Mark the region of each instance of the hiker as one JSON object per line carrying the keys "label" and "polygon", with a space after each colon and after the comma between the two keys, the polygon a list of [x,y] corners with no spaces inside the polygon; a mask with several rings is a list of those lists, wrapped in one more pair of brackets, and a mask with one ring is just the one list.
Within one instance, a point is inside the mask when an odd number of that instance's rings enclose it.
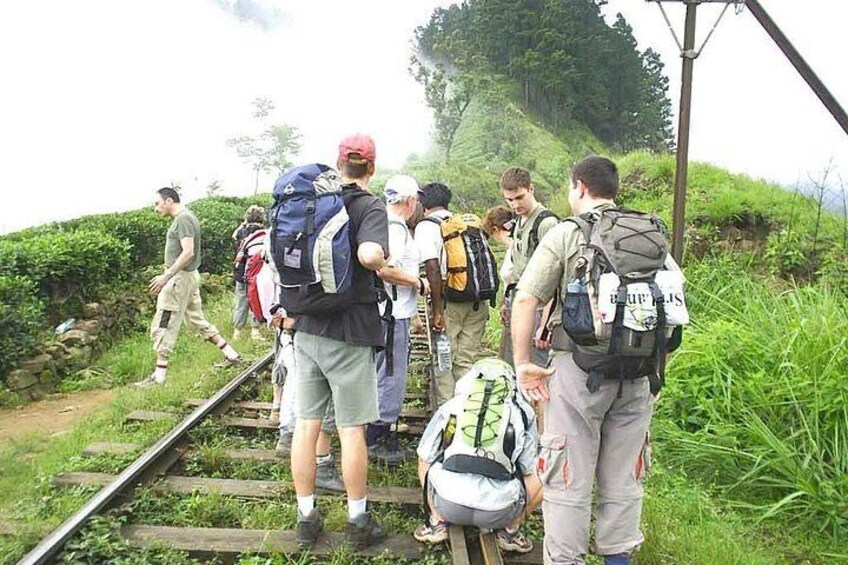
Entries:
{"label": "hiker", "polygon": [[388,264],[377,273],[384,282],[387,294],[392,303],[391,317],[386,317],[386,308],[381,303],[382,323],[386,338],[386,348],[378,353],[376,359],[378,386],[378,403],[379,419],[367,426],[366,441],[369,447],[369,456],[388,464],[397,464],[408,456],[408,452],[399,446],[396,427],[405,397],[410,341],[410,320],[417,315],[418,295],[425,296],[429,293],[429,283],[425,277],[419,277],[419,254],[413,237],[406,223],[415,211],[419,187],[415,179],[407,175],[394,175],[387,180],[384,190],[387,211],[389,252]]}
{"label": "hiker", "polygon": [[265,211],[261,206],[252,205],[246,210],[243,221],[231,235],[238,245],[234,264],[233,275],[235,283],[235,300],[233,316],[233,340],[239,339],[241,332],[245,326],[250,314],[251,328],[251,338],[257,342],[263,339],[259,329],[261,323],[259,319],[251,313],[249,308],[245,275],[246,265],[249,258],[259,253],[262,249],[266,238],[265,221]]}
{"label": "hiker", "polygon": [[[277,304],[273,309],[270,325],[278,329],[274,364],[272,370],[272,378],[275,388],[280,387],[282,391],[279,399],[275,398],[278,417],[279,435],[275,450],[277,457],[290,458],[292,441],[296,423],[297,391],[297,379],[294,349],[295,319],[287,316],[284,309]],[[316,445],[316,473],[315,484],[317,488],[334,491],[344,491],[344,486],[335,467],[334,457],[331,452],[331,435],[336,431],[332,405],[329,405],[322,422]]]}
{"label": "hiker", "polygon": [[165,187],[158,190],[154,206],[155,213],[174,219],[167,231],[164,255],[164,273],[152,278],[149,283],[149,292],[157,298],[156,309],[151,325],[150,333],[156,355],[156,365],[153,374],[136,384],[143,387],[164,384],[167,378],[167,369],[183,320],[195,331],[221,349],[224,356],[222,366],[236,365],[240,360],[240,356],[212,324],[205,319],[199,289],[200,277],[198,271],[201,255],[201,228],[196,216],[181,204],[177,187]]}
{"label": "hiker", "polygon": [[[600,295],[594,291],[596,303],[614,301],[612,318],[593,311],[588,290],[597,288],[608,275],[594,257],[610,257],[625,270],[623,281],[638,274],[648,280],[665,265],[672,270],[678,269],[668,254],[659,218],[617,209],[615,202],[620,182],[615,164],[605,157],[589,156],[573,166],[568,199],[573,215],[548,231],[525,268],[513,302],[512,329],[514,353],[519,385],[533,401],[547,402],[538,468],[544,491],[545,549],[546,562],[557,564],[582,564],[588,550],[593,480],[597,479],[597,506],[595,528],[595,553],[604,556],[606,565],[626,565],[645,538],[639,528],[643,494],[642,480],[648,467],[648,434],[654,396],[658,391],[665,359],[667,328],[659,315],[663,297],[654,301],[653,325],[638,335],[624,324],[630,290],[632,282]],[[554,298],[557,304],[552,317],[553,332],[550,370],[533,363],[531,344],[538,307]],[[594,323],[596,314],[602,327],[599,336]],[[617,217],[627,220],[616,226]],[[563,301],[569,304],[563,316]]]}
{"label": "hiker", "polygon": [[[374,273],[385,267],[389,249],[386,208],[382,202],[366,190],[374,173],[376,152],[373,139],[357,133],[340,142],[337,164],[340,174],[325,166],[313,165],[290,169],[278,179],[273,193],[280,207],[272,247],[272,254],[282,283],[281,304],[297,317],[294,340],[298,385],[298,417],[293,438],[291,464],[297,498],[297,543],[305,549],[313,545],[323,527],[323,517],[315,502],[315,446],[328,405],[332,401],[341,447],[343,478],[348,500],[347,542],[357,550],[385,539],[386,534],[368,511],[366,493],[368,456],[365,440],[365,424],[378,420],[376,371],[373,351],[385,345],[377,302],[384,291]],[[303,259],[323,251],[315,244],[317,235],[332,229],[350,237],[333,237],[330,262],[348,260],[344,273],[352,273],[352,278],[337,277],[333,268],[319,281],[315,281],[312,261]],[[341,220],[338,224],[323,224],[324,211]],[[333,198],[314,198],[319,193],[329,195]]]}
{"label": "hiker", "polygon": [[541,501],[541,485],[535,472],[538,438],[533,411],[517,388],[513,368],[499,359],[485,359],[477,362],[457,384],[455,396],[440,407],[425,429],[418,447],[420,481],[425,491],[430,519],[415,530],[414,537],[421,542],[436,543],[448,540],[448,524],[477,526],[482,529],[496,530],[496,540],[502,550],[524,553],[532,550],[532,542],[520,531],[519,526],[535,509]]}
{"label": "hiker", "polygon": [[[289,316],[279,302],[280,279],[274,261],[270,260],[267,265],[276,291],[275,295],[277,299],[269,309],[269,325],[277,329],[278,333],[275,343],[275,360],[272,370],[272,380],[274,387],[274,402],[270,419],[273,424],[274,414],[273,408],[276,408],[279,434],[275,450],[277,456],[284,459],[290,459],[292,442],[297,416],[297,380],[296,363],[294,350],[295,318]],[[335,467],[335,462],[331,450],[331,435],[336,432],[332,402],[327,408],[316,443],[316,487],[333,491],[344,491],[344,486]],[[268,237],[263,252],[267,257],[271,257],[270,241]]]}
{"label": "hiker", "polygon": [[[489,209],[482,220],[483,229],[488,236],[496,241],[506,249],[504,256],[499,269],[499,275],[505,289],[518,282],[514,275],[513,261],[511,257],[512,237],[515,221],[515,217],[510,209],[501,205]],[[508,327],[508,321],[505,317],[506,312],[502,305],[500,315],[502,324]],[[502,348],[504,340],[502,339]]]}
{"label": "hiker", "polygon": [[[430,284],[432,313],[431,327],[434,333],[447,335],[450,348],[450,370],[434,371],[434,394],[435,406],[439,406],[452,397],[456,381],[471,367],[480,348],[489,314],[487,302],[494,300],[499,284],[494,257],[484,239],[480,219],[472,214],[452,214],[448,209],[452,195],[450,189],[444,184],[435,182],[424,185],[419,193],[419,200],[423,206],[425,215],[415,228],[415,240],[421,255],[421,261]],[[472,256],[465,245],[473,245]]]}
{"label": "hiker", "polygon": [[[501,342],[504,360],[513,365],[513,356],[509,326],[513,296],[517,282],[520,278],[530,258],[543,237],[559,220],[555,214],[550,211],[537,200],[529,171],[520,167],[510,167],[502,173],[499,183],[502,194],[513,213],[515,220],[512,227],[509,255],[512,265],[511,277],[514,281],[505,287],[504,298],[501,308],[501,318],[504,323]],[[533,362],[540,366],[547,365],[549,342],[546,328],[542,322],[547,312],[544,308],[540,308],[537,314],[532,343]]]}

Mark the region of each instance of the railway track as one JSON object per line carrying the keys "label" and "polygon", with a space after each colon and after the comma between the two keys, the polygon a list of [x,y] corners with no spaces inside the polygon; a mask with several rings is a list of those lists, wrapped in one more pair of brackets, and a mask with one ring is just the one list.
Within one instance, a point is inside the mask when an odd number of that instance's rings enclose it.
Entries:
{"label": "railway track", "polygon": [[[139,455],[118,474],[91,472],[70,472],[55,476],[52,482],[58,487],[100,488],[79,510],[41,540],[19,563],[28,565],[52,562],[93,517],[109,512],[120,513],[133,498],[137,488],[144,487],[155,496],[223,496],[252,501],[275,501],[293,494],[293,483],[273,477],[254,480],[184,475],[180,472],[202,446],[193,445],[190,433],[209,421],[233,433],[247,434],[264,433],[275,429],[262,414],[270,409],[270,404],[245,397],[268,370],[273,360],[273,353],[264,355],[224,386],[211,398],[186,400],[185,409],[192,411],[186,416],[169,412],[136,411],[127,416],[127,421],[140,423],[171,419],[175,425],[148,449],[136,444],[100,442],[87,446],[82,455],[86,457]],[[298,554],[294,531],[238,528],[208,528],[128,523],[121,527],[120,534],[131,545],[141,547],[165,547],[185,551],[200,558],[214,556],[232,562],[241,554]],[[435,549],[456,564],[493,565],[505,563],[533,564],[542,562],[538,548],[528,555],[501,555],[492,534],[454,526],[451,530],[448,548]],[[388,484],[369,487],[368,497],[372,502],[399,507],[412,516],[421,505],[421,488]],[[390,536],[386,542],[362,551],[361,557],[386,555],[415,562],[426,552],[433,554],[405,532]],[[429,399],[425,394],[407,394],[407,408],[402,415],[410,442],[421,432],[429,417]],[[276,466],[285,465],[270,449],[224,449],[222,455],[226,460]],[[412,340],[410,376],[423,374],[430,360],[427,336],[414,335]],[[311,552],[314,557],[331,556],[343,542],[343,533],[324,532]],[[343,493],[318,490],[322,496],[342,497]]]}

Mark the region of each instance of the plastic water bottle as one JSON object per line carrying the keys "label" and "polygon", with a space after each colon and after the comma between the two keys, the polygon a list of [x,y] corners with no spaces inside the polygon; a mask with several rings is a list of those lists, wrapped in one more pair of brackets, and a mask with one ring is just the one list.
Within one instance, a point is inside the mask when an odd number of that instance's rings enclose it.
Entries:
{"label": "plastic water bottle", "polygon": [[439,371],[443,373],[452,371],[451,350],[450,342],[446,334],[443,332],[438,335],[436,339],[437,362]]}
{"label": "plastic water bottle", "polygon": [[56,326],[54,330],[57,335],[60,335],[73,328],[75,324],[75,318],[68,318],[63,322],[57,326]]}

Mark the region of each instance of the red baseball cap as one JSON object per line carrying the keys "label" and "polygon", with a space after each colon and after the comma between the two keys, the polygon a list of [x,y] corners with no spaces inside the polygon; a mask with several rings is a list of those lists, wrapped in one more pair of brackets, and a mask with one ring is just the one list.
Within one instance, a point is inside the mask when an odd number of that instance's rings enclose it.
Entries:
{"label": "red baseball cap", "polygon": [[358,154],[364,159],[373,163],[376,157],[376,151],[374,141],[370,136],[362,134],[354,134],[343,139],[339,145],[339,159],[347,161],[351,154]]}

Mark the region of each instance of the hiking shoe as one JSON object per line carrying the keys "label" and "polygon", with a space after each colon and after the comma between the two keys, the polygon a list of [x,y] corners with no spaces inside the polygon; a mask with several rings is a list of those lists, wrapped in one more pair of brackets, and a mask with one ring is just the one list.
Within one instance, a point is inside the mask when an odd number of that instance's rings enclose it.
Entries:
{"label": "hiking shoe", "polygon": [[510,532],[505,529],[502,529],[496,532],[496,541],[501,550],[508,552],[527,553],[533,550],[533,542],[528,538],[518,529],[514,532]]}
{"label": "hiking shoe", "polygon": [[374,459],[389,466],[393,466],[398,465],[410,457],[411,453],[406,447],[399,445],[398,439],[396,433],[392,433],[368,450],[369,457]]}
{"label": "hiking shoe", "polygon": [[440,520],[437,524],[433,525],[429,523],[422,524],[416,528],[413,534],[414,537],[417,541],[430,544],[437,544],[447,541],[449,537],[448,524]]}
{"label": "hiking shoe", "polygon": [[314,544],[323,528],[324,520],[317,506],[312,509],[312,510],[306,517],[298,510],[297,515],[296,538],[296,542],[299,548],[304,549],[310,549]]}
{"label": "hiking shoe", "polygon": [[359,551],[371,545],[379,544],[387,538],[387,535],[377,521],[371,516],[370,512],[366,512],[353,520],[348,522],[346,539],[353,549]]}
{"label": "hiking shoe", "polygon": [[291,453],[293,434],[293,432],[282,432],[280,435],[275,448],[276,455],[281,458],[286,458],[290,457]]}
{"label": "hiking shoe", "polygon": [[321,489],[333,491],[342,492],[345,490],[343,482],[341,480],[339,475],[336,470],[333,460],[331,458],[330,461],[326,463],[317,464],[315,486]]}
{"label": "hiking shoe", "polygon": [[280,408],[272,408],[269,415],[268,419],[268,423],[274,426],[279,426],[280,420]]}
{"label": "hiking shoe", "polygon": [[610,555],[604,556],[604,565],[631,565],[631,560],[629,554],[617,554],[615,555]]}
{"label": "hiking shoe", "polygon": [[165,379],[160,381],[155,378],[155,374],[152,373],[144,379],[140,381],[133,383],[135,387],[142,388],[147,388],[154,387],[160,385],[164,385],[166,381]]}
{"label": "hiking shoe", "polygon": [[243,360],[241,356],[234,359],[225,358],[215,363],[214,366],[216,368],[228,368],[237,366],[241,364]]}

